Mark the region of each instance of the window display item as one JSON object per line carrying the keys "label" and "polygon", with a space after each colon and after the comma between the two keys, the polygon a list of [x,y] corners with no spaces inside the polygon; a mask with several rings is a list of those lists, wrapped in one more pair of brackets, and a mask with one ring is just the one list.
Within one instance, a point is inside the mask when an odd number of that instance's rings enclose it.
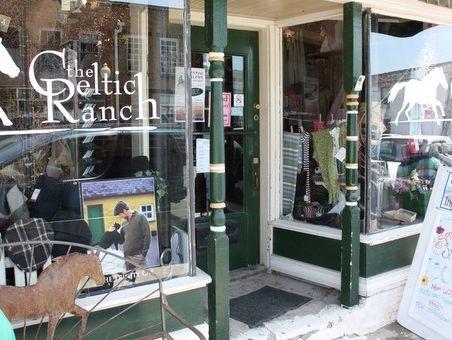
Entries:
{"label": "window display item", "polygon": [[[154,177],[140,177],[124,179],[82,182],[81,188],[84,211],[84,218],[93,236],[92,243],[111,247],[110,241],[114,239],[118,241],[118,249],[123,257],[140,266],[153,267],[160,265],[160,257],[159,236],[157,226],[157,201]],[[150,281],[150,277],[146,275],[141,276],[137,274],[131,280],[138,282]],[[131,263],[127,262],[126,269],[130,270],[136,267]],[[118,274],[114,279],[120,278]],[[120,269],[122,265],[115,267]],[[119,228],[114,226],[120,224]],[[121,274],[121,272],[114,273]]]}
{"label": "window display item", "polygon": [[415,220],[417,215],[415,212],[404,209],[400,209],[396,210],[391,210],[383,212],[383,216],[390,219],[394,220],[398,220],[404,222],[410,223],[414,221]]}
{"label": "window display item", "polygon": [[[6,254],[17,267],[24,271],[29,272],[41,269],[50,257],[52,250],[52,246],[49,242],[36,245],[32,245],[26,244],[6,247]],[[5,237],[5,243],[36,241],[41,241],[48,242],[54,238],[54,234],[51,226],[42,219],[34,218],[35,219],[23,220],[17,222],[6,230]]]}
{"label": "window display item", "polygon": [[329,129],[325,129],[320,131],[312,133],[314,148],[314,157],[318,163],[322,176],[323,182],[329,194],[329,204],[333,204],[339,200],[340,186],[339,187],[337,164],[334,154],[334,142]]}
{"label": "window display item", "polygon": [[297,174],[298,165],[301,158],[301,150],[299,146],[300,136],[298,133],[294,133],[284,132],[283,137],[283,215],[291,214],[293,210],[295,197]]}
{"label": "window display item", "polygon": [[27,205],[26,203],[27,199],[23,193],[19,189],[17,185],[15,185],[7,192],[6,197],[11,214],[11,219],[14,221],[26,220],[30,217]]}
{"label": "window display item", "polygon": [[[59,210],[55,215],[53,222],[50,223],[54,233],[54,239],[57,241],[62,241],[78,243],[86,245],[90,245],[91,243],[92,235],[88,225],[79,215],[70,211]],[[51,256],[56,257],[68,254],[68,251],[72,253],[73,252],[86,253],[86,248],[72,246],[69,250],[69,246],[54,243]]]}
{"label": "window display item", "polygon": [[97,285],[104,285],[104,277],[98,252],[88,255],[75,253],[61,257],[42,272],[35,285],[23,287],[4,286],[0,286],[0,308],[9,320],[32,318],[40,318],[47,315],[49,319],[47,333],[47,339],[53,339],[56,326],[60,318],[63,314],[68,313],[81,317],[81,324],[79,334],[79,338],[83,338],[86,332],[87,322],[89,312],[75,304],[75,300],[76,294],[80,280],[84,277],[89,277],[94,280]]}

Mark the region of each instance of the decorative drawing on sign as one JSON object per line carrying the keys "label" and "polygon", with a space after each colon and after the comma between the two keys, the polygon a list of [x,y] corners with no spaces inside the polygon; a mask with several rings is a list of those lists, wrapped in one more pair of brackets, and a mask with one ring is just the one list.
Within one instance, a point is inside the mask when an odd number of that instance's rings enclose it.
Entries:
{"label": "decorative drawing on sign", "polygon": [[394,85],[389,92],[388,102],[391,103],[395,100],[400,91],[404,90],[403,104],[399,111],[398,111],[395,119],[392,123],[398,125],[400,116],[403,112],[409,121],[412,121],[411,116],[409,114],[416,104],[430,106],[435,115],[435,121],[439,124],[440,120],[437,109],[439,107],[443,117],[445,116],[443,105],[437,98],[437,88],[440,86],[446,90],[448,89],[448,84],[442,68],[436,67],[423,77],[422,80],[412,79],[406,82],[399,82]]}
{"label": "decorative drawing on sign", "polygon": [[[0,72],[6,74],[11,78],[15,78],[19,75],[20,71],[19,67],[15,63],[7,50],[2,43],[2,38],[0,38]],[[4,126],[9,126],[14,125],[9,119],[3,109],[0,106],[0,119]]]}

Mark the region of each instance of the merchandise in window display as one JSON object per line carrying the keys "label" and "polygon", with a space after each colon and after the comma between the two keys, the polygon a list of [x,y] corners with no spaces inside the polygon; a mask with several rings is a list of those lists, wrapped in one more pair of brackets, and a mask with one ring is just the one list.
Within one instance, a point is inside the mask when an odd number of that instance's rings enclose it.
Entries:
{"label": "merchandise in window display", "polygon": [[[155,267],[160,265],[160,250],[158,236],[157,220],[149,221],[139,210],[142,205],[157,204],[155,177],[140,177],[134,178],[82,182],[81,186],[82,200],[85,213],[84,217],[89,225],[94,237],[93,242],[103,246],[108,246],[123,257],[147,267]],[[118,267],[114,269],[112,263],[109,264],[108,274],[116,274],[115,278],[119,279],[123,269],[123,261],[117,261]],[[139,283],[148,280],[146,276],[142,277],[138,274],[131,279]],[[127,270],[133,269],[133,265],[127,263]],[[118,244],[118,248],[115,247],[115,240]]]}
{"label": "merchandise in window display", "polygon": [[345,140],[345,128],[343,122],[345,117],[344,92],[342,82],[342,49],[341,42],[342,22],[333,20],[327,20],[283,28],[283,59],[284,83],[283,94],[284,98],[283,115],[283,154],[282,181],[283,192],[282,213],[284,218],[300,220],[312,224],[341,228],[340,214],[345,204],[345,197],[341,191],[344,180]]}

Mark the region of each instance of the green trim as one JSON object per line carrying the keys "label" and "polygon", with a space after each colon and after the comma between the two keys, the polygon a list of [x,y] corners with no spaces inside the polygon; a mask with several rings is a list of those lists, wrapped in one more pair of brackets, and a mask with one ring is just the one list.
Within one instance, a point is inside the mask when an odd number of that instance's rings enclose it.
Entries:
{"label": "green trim", "polygon": [[[274,236],[273,251],[275,255],[279,255],[291,259],[333,270],[340,271],[341,264],[340,257],[341,241],[278,228],[274,228]],[[411,265],[418,239],[418,235],[412,236],[395,240],[381,244],[372,246],[362,243],[359,245],[360,249],[360,261],[359,276],[365,278],[370,277]]]}
{"label": "green trim", "polygon": [[[341,260],[341,304],[346,307],[353,307],[359,303],[359,256],[360,248],[359,244],[360,226],[360,211],[357,205],[358,198],[358,194],[357,190],[347,188],[356,188],[358,184],[358,170],[346,168],[346,202],[352,204],[346,205],[342,213],[342,237]],[[347,97],[346,101],[347,109],[347,137],[355,137],[358,135],[357,120],[357,114],[348,114],[349,112],[358,110],[358,94],[354,91],[355,84],[358,78],[362,73],[362,5],[359,3],[352,2],[344,4],[344,33],[343,37],[344,55],[344,87]],[[358,142],[346,140],[346,164],[356,164],[358,159]]]}
{"label": "green trim", "polygon": [[[207,269],[213,281],[208,287],[209,338],[213,340],[220,339],[229,339],[229,242],[228,237],[224,231],[211,231],[208,239],[207,260]],[[210,164],[224,165],[225,161],[223,104],[223,81],[213,81],[211,85],[210,134]],[[205,0],[205,40],[210,52],[223,52],[227,42],[227,0]],[[224,171],[220,173],[210,172],[210,197],[212,203],[225,203],[225,175]],[[224,61],[217,58],[210,58],[209,79],[224,79]],[[226,217],[222,208],[210,208],[210,215],[211,227],[224,227],[226,223]]]}
{"label": "green trim", "polygon": [[340,269],[340,248],[341,242],[337,240],[325,238],[313,235],[305,234],[289,230],[275,228],[273,234],[273,250],[274,254],[326,268],[339,271]]}
{"label": "green trim", "polygon": [[343,35],[344,39],[343,51],[344,69],[344,89],[346,93],[352,92],[354,90],[355,84],[361,74],[362,76],[362,3],[350,2],[343,5],[344,21]]}
{"label": "green trim", "polygon": [[414,254],[419,236],[417,234],[412,236],[373,246],[369,246],[368,244],[361,244],[360,275],[362,277],[368,278],[379,274],[411,265]]}
{"label": "green trim", "polygon": [[[152,299],[140,303],[104,326],[84,338],[85,340],[112,339],[149,326],[161,322],[161,315],[159,299]],[[168,296],[168,301],[178,314],[190,322],[194,325],[202,324],[206,318],[206,313],[204,307],[205,288],[201,288]],[[122,311],[128,306],[122,306],[101,311],[91,313],[88,322],[88,331]],[[56,331],[54,339],[60,339],[64,333],[72,327],[80,318],[70,317],[62,320]],[[168,314],[166,318],[168,331],[174,331],[184,328],[184,326]],[[136,338],[150,335],[161,331],[161,326],[154,327],[133,335],[132,338]],[[34,339],[36,332],[37,326],[27,327],[26,335],[26,339]],[[43,324],[40,331],[38,339],[46,339],[47,324]],[[66,339],[75,339],[80,327],[75,327],[66,337]],[[22,329],[14,331],[17,339],[22,339]]]}

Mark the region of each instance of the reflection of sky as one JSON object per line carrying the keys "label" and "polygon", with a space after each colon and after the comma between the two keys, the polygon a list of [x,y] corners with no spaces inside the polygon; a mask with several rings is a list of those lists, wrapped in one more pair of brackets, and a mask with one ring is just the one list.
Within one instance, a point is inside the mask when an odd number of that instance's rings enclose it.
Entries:
{"label": "reflection of sky", "polygon": [[452,32],[452,27],[444,26],[435,26],[408,38],[401,38],[379,33],[371,33],[371,74],[373,75],[414,68],[449,62],[452,61],[452,46],[451,42]]}
{"label": "reflection of sky", "polygon": [[183,0],[110,0],[113,2],[117,2],[135,4],[147,5],[163,7],[176,8],[183,8]]}

